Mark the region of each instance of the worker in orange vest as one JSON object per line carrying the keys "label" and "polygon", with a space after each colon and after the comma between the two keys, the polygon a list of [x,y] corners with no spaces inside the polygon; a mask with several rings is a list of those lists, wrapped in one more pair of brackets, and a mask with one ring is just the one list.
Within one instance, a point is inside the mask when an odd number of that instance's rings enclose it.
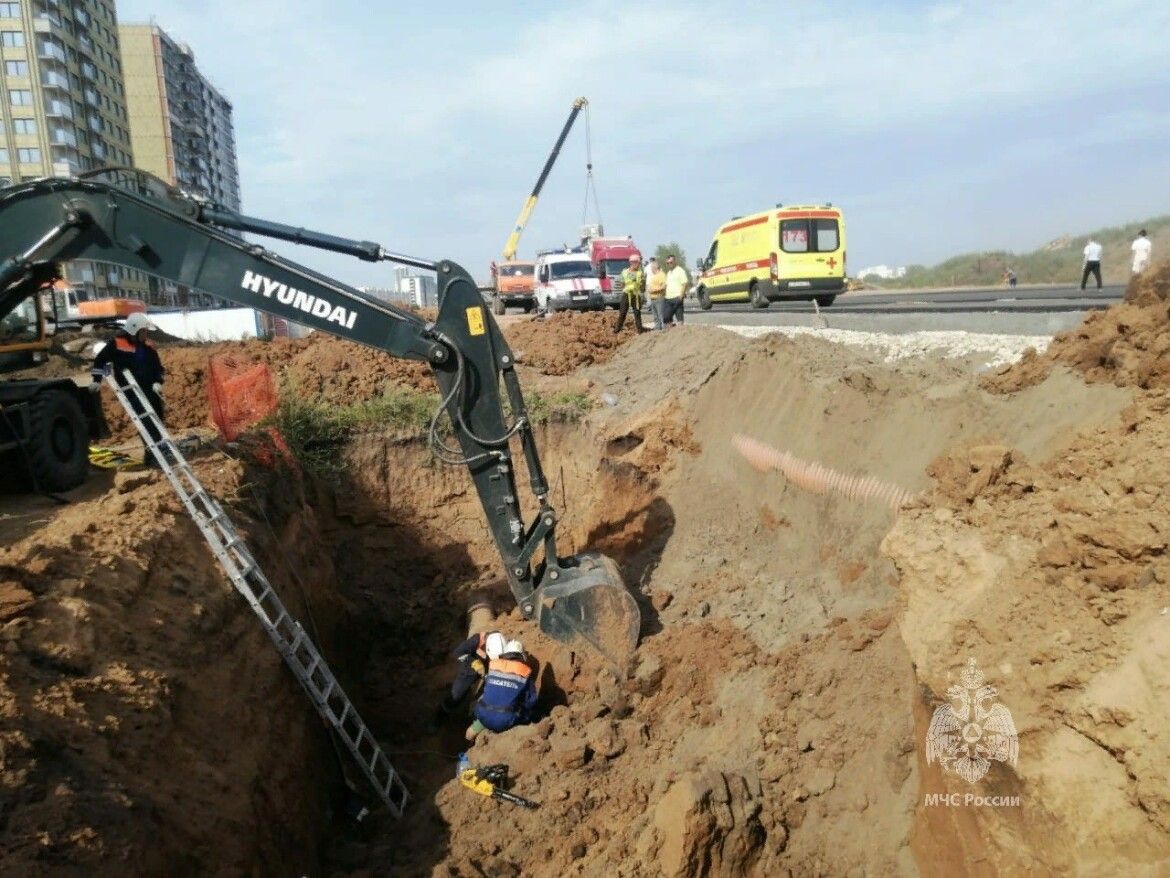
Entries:
{"label": "worker in orange vest", "polygon": [[482,693],[474,708],[475,720],[465,733],[468,740],[473,740],[480,731],[502,732],[515,726],[531,722],[538,695],[536,690],[534,670],[519,640],[511,640],[505,645],[503,653],[496,659],[490,661]]}
{"label": "worker in orange vest", "polygon": [[503,653],[506,642],[504,635],[497,631],[474,634],[456,646],[451,655],[457,661],[459,666],[449,693],[440,705],[440,717],[454,715],[468,694],[481,679],[486,675],[490,661],[497,658]]}
{"label": "worker in orange vest", "polygon": [[[117,384],[126,387],[125,372],[132,374],[160,421],[164,419],[162,392],[165,371],[158,352],[147,337],[148,331],[157,331],[157,327],[144,313],[136,312],[128,316],[115,336],[98,351],[91,368],[91,390],[96,393],[107,370],[112,369]],[[161,440],[161,436],[149,418],[143,420],[146,429],[156,443]],[[149,467],[159,465],[144,441],[144,464]],[[130,393],[129,399],[137,415],[144,413],[136,395]]]}

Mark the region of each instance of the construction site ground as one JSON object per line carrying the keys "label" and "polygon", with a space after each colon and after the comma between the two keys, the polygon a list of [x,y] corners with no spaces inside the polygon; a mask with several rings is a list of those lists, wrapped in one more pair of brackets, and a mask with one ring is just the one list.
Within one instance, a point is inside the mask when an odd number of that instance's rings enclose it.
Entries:
{"label": "construction site ground", "polygon": [[[812,335],[746,337],[706,326],[614,338],[611,313],[505,321],[528,393],[587,401],[570,411],[554,408],[537,431],[566,550],[595,549],[615,557],[642,609],[642,639],[628,679],[543,637],[514,610],[468,473],[436,463],[419,437],[387,426],[350,436],[329,475],[314,475],[257,446],[207,444],[191,457],[200,479],[229,507],[284,601],[305,621],[414,795],[401,822],[379,811],[355,824],[337,756],[321,723],[159,473],[102,471],[64,500],[9,492],[0,502],[0,873],[18,875],[645,876],[1163,874],[1170,859],[1170,346],[1170,267],[1133,284],[1127,300],[1017,362],[835,343]],[[516,792],[542,803],[533,812],[475,795],[454,779],[465,724],[431,721],[455,669],[446,654],[465,633],[467,606],[486,595],[540,664],[540,720],[470,746],[473,764],[508,763]],[[166,347],[168,421],[176,433],[210,433],[204,372],[209,354],[227,351],[271,366],[284,392],[343,406],[430,387],[425,369],[317,335],[306,340]],[[926,760],[930,719],[970,658],[976,660],[1019,732],[1018,761],[998,761],[974,784]],[[870,475],[918,494],[900,509],[806,490],[749,466],[731,444],[738,433],[846,473]],[[134,442],[106,399],[116,442]]]}

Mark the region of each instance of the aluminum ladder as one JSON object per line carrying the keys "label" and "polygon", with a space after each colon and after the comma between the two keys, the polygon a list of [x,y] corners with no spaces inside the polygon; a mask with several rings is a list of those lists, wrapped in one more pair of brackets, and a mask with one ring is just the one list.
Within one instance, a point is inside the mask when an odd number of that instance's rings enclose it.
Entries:
{"label": "aluminum ladder", "polygon": [[[263,573],[224,509],[202,486],[129,370],[122,372],[127,386],[120,386],[112,373],[105,378],[192,519],[194,520],[233,586],[243,596],[322,718],[334,729],[384,804],[399,818],[410,796],[404,784],[300,622],[290,615]],[[147,426],[148,421],[160,438],[156,442]]]}

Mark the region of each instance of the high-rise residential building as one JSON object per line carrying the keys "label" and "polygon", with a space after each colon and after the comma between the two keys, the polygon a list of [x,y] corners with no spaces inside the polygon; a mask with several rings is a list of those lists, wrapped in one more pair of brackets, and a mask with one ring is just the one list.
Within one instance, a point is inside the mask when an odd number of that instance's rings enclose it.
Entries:
{"label": "high-rise residential building", "polygon": [[[133,160],[114,3],[101,0],[22,0],[0,3],[0,152],[0,185],[48,176],[65,176],[107,165],[133,165]],[[98,263],[79,262],[68,265],[69,279],[84,298],[127,295],[137,296],[146,289],[145,275]]]}
{"label": "high-rise residential building", "polygon": [[3,60],[3,151],[0,155],[0,176],[6,181],[70,174],[107,164],[132,165],[132,153],[114,6],[101,0],[22,0],[0,3],[0,38]]}
{"label": "high-rise residential building", "polygon": [[240,192],[231,104],[199,71],[191,48],[175,40],[155,24],[121,24],[119,28],[131,138],[136,166],[153,174],[186,191],[204,197],[236,211],[240,206]]}

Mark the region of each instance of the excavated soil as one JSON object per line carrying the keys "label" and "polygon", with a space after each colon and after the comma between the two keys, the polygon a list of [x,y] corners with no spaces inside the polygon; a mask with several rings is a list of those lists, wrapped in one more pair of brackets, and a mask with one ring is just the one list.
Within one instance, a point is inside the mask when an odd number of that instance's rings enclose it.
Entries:
{"label": "excavated soil", "polygon": [[[962,364],[931,358],[887,364],[862,351],[805,337],[752,339],[694,326],[612,343],[612,315],[569,315],[510,327],[508,337],[543,386],[585,388],[599,403],[582,424],[549,424],[537,436],[559,513],[561,550],[599,549],[616,559],[642,610],[642,642],[628,678],[547,639],[520,618],[502,581],[479,503],[464,471],[438,465],[420,443],[365,434],[346,448],[343,477],[328,485],[203,451],[196,468],[237,513],[285,600],[315,620],[327,654],[414,793],[402,822],[377,813],[358,826],[344,819],[344,789],[328,740],[240,602],[201,550],[197,533],[156,475],[121,475],[54,514],[41,509],[0,553],[1,853],[19,874],[207,873],[494,876],[628,876],[1103,873],[1155,874],[1170,857],[1167,720],[1170,497],[1170,394],[1128,370],[1101,381],[1077,367],[1096,340],[1071,338],[1043,373],[990,393]],[[534,812],[477,796],[453,780],[464,725],[430,723],[453,671],[445,653],[464,633],[464,609],[486,596],[539,663],[542,720],[470,746],[473,763],[507,762],[517,792],[542,803]],[[1019,730],[1019,756],[972,785],[926,760],[925,736],[933,712],[968,659],[976,659]],[[729,440],[738,432],[841,471],[872,475],[923,495],[902,510],[801,491],[741,460]],[[377,394],[389,378],[365,350],[357,360],[343,351],[307,393]],[[929,805],[933,793],[1020,797],[1017,806]],[[1149,350],[1131,319],[1111,349]],[[318,349],[311,343],[270,361],[280,369]]]}
{"label": "excavated soil", "polygon": [[1043,355],[1031,351],[1019,362],[987,377],[983,385],[992,392],[1008,393],[1033,385],[1044,378],[1054,366],[1062,365],[1075,370],[1091,382],[1111,382],[1119,386],[1152,389],[1170,389],[1170,334],[1166,330],[1170,320],[1170,263],[1164,263],[1129,281],[1122,304],[1089,314],[1080,327],[1057,334]]}
{"label": "excavated soil", "polygon": [[[160,343],[167,375],[165,394],[168,424],[181,428],[203,426],[211,424],[206,385],[207,363],[212,356],[225,356],[269,365],[276,381],[301,395],[333,404],[351,404],[373,400],[396,388],[433,392],[435,385],[430,368],[422,362],[404,360],[328,335],[315,333],[304,339],[251,340],[208,344],[185,344],[169,337]],[[619,335],[613,332],[615,318],[613,314],[561,312],[546,320],[527,318],[508,321],[503,328],[524,373],[540,376],[565,376],[586,365],[605,362],[635,334],[630,324]],[[15,377],[79,377],[87,381],[89,360],[57,345],[46,363],[11,375]],[[114,440],[134,439],[135,431],[108,388],[102,388],[103,409]]]}

